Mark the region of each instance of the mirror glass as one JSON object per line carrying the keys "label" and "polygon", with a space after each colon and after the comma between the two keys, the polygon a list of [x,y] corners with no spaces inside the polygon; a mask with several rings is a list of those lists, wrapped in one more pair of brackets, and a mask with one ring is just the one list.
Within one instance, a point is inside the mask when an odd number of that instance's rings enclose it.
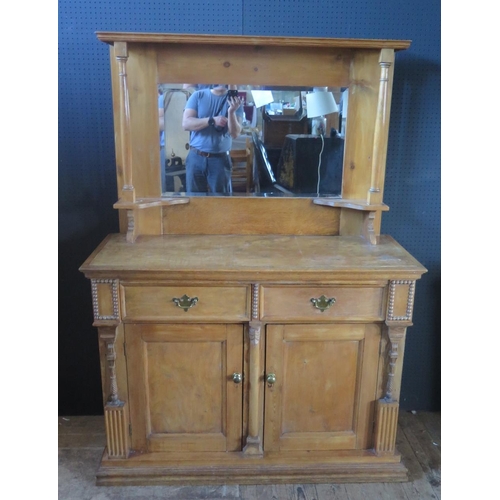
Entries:
{"label": "mirror glass", "polygon": [[[285,87],[238,85],[228,88],[236,91],[241,104],[236,114],[240,117],[241,131],[235,138],[231,138],[227,126],[212,125],[222,136],[214,139],[198,138],[198,148],[192,149],[196,131],[186,130],[183,125],[183,115],[188,101],[200,103],[202,94],[209,100],[208,93],[217,94],[221,103],[220,115],[227,117],[227,86],[216,84],[166,84],[158,84],[158,103],[160,119],[160,143],[162,174],[162,196],[264,196],[315,197],[319,196],[340,197],[341,193],[348,92],[348,88],[316,87]],[[198,186],[186,176],[186,160],[201,169],[226,162],[229,154],[232,170],[226,169],[223,188]],[[212,157],[206,157],[215,140],[221,141],[220,152]],[[207,118],[195,110],[195,117]],[[187,160],[189,153],[194,159]],[[193,109],[194,103],[187,107]]]}

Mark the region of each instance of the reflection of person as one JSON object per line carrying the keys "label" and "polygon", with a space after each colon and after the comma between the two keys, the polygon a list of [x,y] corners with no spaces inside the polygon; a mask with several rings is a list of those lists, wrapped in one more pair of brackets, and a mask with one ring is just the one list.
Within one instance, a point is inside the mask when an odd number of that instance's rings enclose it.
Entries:
{"label": "reflection of person", "polygon": [[212,88],[201,89],[193,93],[188,100],[183,115],[182,125],[184,129],[190,131],[190,150],[186,159],[186,192],[196,192],[231,193],[231,160],[229,154],[233,138],[237,138],[241,132],[243,112],[240,99],[236,97],[228,98],[227,89],[224,85],[217,85]]}
{"label": "reflection of person", "polygon": [[164,116],[164,95],[159,89],[158,102],[159,122],[160,138],[159,136],[160,146],[160,163],[161,185],[162,193],[166,191],[166,166],[165,143]]}

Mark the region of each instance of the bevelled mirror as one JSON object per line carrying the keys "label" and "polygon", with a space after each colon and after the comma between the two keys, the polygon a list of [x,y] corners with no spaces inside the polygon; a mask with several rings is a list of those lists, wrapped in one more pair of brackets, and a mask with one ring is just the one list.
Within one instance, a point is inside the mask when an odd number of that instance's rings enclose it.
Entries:
{"label": "bevelled mirror", "polygon": [[193,192],[186,189],[186,159],[190,149],[190,132],[182,127],[183,112],[188,101],[193,94],[203,89],[212,89],[213,84],[185,84],[159,83],[158,88],[158,103],[160,122],[160,159],[163,197],[184,196],[256,196],[279,197],[341,197],[348,96],[348,87],[306,87],[235,85],[229,88],[236,90],[241,104],[241,133],[231,141],[230,155],[232,166],[230,192]]}

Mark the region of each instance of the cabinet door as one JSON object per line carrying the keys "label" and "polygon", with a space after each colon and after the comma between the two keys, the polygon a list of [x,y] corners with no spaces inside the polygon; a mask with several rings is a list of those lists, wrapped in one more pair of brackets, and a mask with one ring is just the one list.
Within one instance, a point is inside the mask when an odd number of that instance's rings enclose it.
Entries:
{"label": "cabinet door", "polygon": [[372,438],[373,404],[376,394],[378,355],[381,329],[375,325],[353,325],[278,325],[268,326],[266,332],[266,377],[274,373],[276,381],[272,385],[265,380],[265,423],[264,446],[267,451],[302,450],[335,450],[364,449],[370,447]]}
{"label": "cabinet door", "polygon": [[235,451],[241,449],[242,422],[242,383],[233,382],[233,373],[242,373],[243,345],[243,327],[239,325],[200,325],[160,324],[145,325],[130,324],[125,326],[127,365],[128,370],[132,449],[145,452],[178,451]]}

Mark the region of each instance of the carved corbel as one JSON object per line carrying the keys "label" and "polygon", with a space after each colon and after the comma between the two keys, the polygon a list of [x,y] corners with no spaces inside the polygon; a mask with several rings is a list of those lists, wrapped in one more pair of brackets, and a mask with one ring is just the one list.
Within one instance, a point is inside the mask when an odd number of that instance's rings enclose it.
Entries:
{"label": "carved corbel", "polygon": [[379,232],[375,222],[380,218],[380,211],[377,206],[377,210],[369,210],[368,206],[363,209],[352,209],[348,207],[343,208],[341,212],[340,227],[340,234],[344,236],[355,235],[361,235],[371,244],[376,245],[379,241]]}
{"label": "carved corbel", "polygon": [[136,242],[135,241],[137,237],[136,224],[136,211],[132,209],[128,209],[127,211],[126,209],[127,219],[127,228],[126,241],[130,243]]}
{"label": "carved corbel", "polygon": [[406,327],[388,327],[387,333],[389,338],[390,352],[389,350],[387,377],[385,390],[385,394],[383,400],[390,403],[394,401],[393,397],[395,373],[396,373],[396,364],[401,353],[400,348],[401,341],[405,339]]}
{"label": "carved corbel", "polygon": [[375,230],[375,219],[378,212],[372,211],[367,212],[363,212],[363,218],[362,233],[363,237],[369,241],[370,243],[374,245],[378,243],[378,236]]}
{"label": "carved corbel", "polygon": [[116,375],[116,363],[115,340],[116,336],[114,332],[109,334],[107,331],[100,336],[102,341],[104,341],[106,349],[107,372],[109,376],[109,386],[108,397],[106,405],[113,406],[123,406],[123,402],[118,399],[118,389]]}

